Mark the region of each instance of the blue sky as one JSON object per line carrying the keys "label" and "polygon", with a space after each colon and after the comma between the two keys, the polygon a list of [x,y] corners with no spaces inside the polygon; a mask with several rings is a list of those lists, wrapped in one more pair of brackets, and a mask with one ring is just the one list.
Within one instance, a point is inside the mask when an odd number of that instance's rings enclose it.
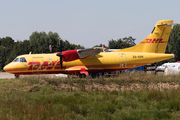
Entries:
{"label": "blue sky", "polygon": [[1,17],[0,24],[0,38],[4,37],[9,36],[16,40],[23,40],[28,39],[31,34],[36,31],[40,32],[43,31],[47,33],[50,31],[57,32],[62,39],[66,39],[71,43],[78,44],[82,45],[86,47],[91,47],[98,44],[103,44],[108,45],[108,40],[121,38],[131,36],[136,39],[136,43],[138,43],[142,40],[148,35],[149,35],[157,21],[165,19],[170,19],[174,20],[174,23],[180,23],[180,7],[180,0],[151,0],[147,1],[143,0],[92,0],[31,0],[27,1],[23,0],[0,0],[0,13]]}

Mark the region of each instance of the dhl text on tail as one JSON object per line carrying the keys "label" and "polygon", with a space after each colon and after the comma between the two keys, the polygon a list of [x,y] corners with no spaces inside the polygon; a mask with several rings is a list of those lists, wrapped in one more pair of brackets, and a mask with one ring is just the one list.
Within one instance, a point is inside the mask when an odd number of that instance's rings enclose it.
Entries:
{"label": "dhl text on tail", "polygon": [[[167,45],[173,21],[174,20],[162,20],[157,22],[153,30],[149,36],[148,36],[137,45],[129,48],[117,50],[112,52],[101,52],[102,48],[95,48],[76,50],[61,51],[62,43],[60,46],[60,52],[47,54],[33,54],[21,55],[17,57],[10,63],[3,68],[7,72],[14,74],[17,76],[24,74],[48,74],[55,73],[74,74],[82,76],[86,76],[89,74],[102,72],[113,71],[119,71],[133,68],[160,61],[172,58],[175,56],[172,54],[165,54],[165,52]],[[61,39],[60,42],[61,43]]]}

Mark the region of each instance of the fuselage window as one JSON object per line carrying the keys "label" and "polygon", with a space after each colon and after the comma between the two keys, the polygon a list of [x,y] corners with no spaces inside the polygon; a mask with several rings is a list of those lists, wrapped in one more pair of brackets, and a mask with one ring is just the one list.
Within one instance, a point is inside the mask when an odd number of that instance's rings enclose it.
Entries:
{"label": "fuselage window", "polygon": [[25,58],[23,57],[21,57],[20,60],[20,62],[27,62]]}

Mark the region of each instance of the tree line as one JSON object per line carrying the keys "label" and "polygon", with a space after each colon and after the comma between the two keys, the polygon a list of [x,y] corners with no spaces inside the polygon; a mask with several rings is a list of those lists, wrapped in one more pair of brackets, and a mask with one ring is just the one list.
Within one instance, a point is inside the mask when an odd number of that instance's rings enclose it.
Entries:
{"label": "tree line", "polygon": [[[0,38],[0,70],[2,70],[5,65],[9,63],[15,58],[19,55],[25,54],[29,54],[30,51],[32,54],[41,53],[48,53],[50,52],[49,47],[49,45],[53,45],[54,47],[54,51],[59,51],[59,41],[60,37],[59,37],[58,33],[49,32],[47,35],[45,32],[39,32],[35,31],[37,32],[33,32],[31,36],[30,35],[29,40],[19,41],[15,41],[10,37]],[[62,50],[82,49],[84,48],[84,47],[80,45],[72,44],[67,40],[62,40],[63,46],[62,45]]]}
{"label": "tree line", "polygon": [[[59,37],[58,33],[54,32],[54,33],[50,31],[49,33],[41,32],[36,32],[38,31],[34,32],[30,35],[29,40],[18,41],[14,41],[11,37],[0,38],[0,70],[2,70],[5,65],[9,63],[15,58],[19,55],[25,54],[29,54],[30,50],[32,54],[41,53],[48,53],[50,52],[49,47],[49,45],[53,45],[54,47],[54,52],[59,51],[59,41],[60,37]],[[169,41],[167,46],[166,53],[171,53],[175,54],[175,58],[168,60],[162,61],[165,62],[171,62],[180,61],[180,24],[175,24],[172,29],[170,34]],[[134,46],[135,44],[136,46],[135,41],[136,39],[131,36],[128,37],[120,38],[116,40],[112,39],[108,41],[108,46],[105,48],[114,49],[121,49]],[[84,49],[85,47],[78,44],[78,45],[70,43],[68,40],[62,40],[63,45],[62,48],[63,51],[66,50],[80,49]],[[103,44],[99,44],[101,45],[95,45],[95,47],[102,47]]]}
{"label": "tree line", "polygon": [[[5,65],[9,63],[15,58],[19,55],[25,54],[29,54],[30,51],[33,54],[44,53],[48,53],[50,52],[49,47],[49,45],[52,45],[54,49],[54,53],[55,52],[59,51],[59,40],[60,38],[57,32],[54,33],[50,31],[48,34],[44,32],[39,32],[35,31],[37,32],[33,32],[29,38],[29,40],[18,41],[14,41],[11,37],[0,38],[0,70],[2,70]],[[122,39],[114,40],[113,39],[109,41],[109,47],[107,48],[116,49],[116,48],[121,49],[127,47],[129,47],[135,45],[135,39],[130,36],[128,39],[127,37]],[[63,43],[62,49],[63,51],[67,50],[80,49],[84,49],[85,47],[78,44],[78,45],[70,43],[68,40],[62,40],[62,45]],[[102,44],[98,45],[102,47]]]}

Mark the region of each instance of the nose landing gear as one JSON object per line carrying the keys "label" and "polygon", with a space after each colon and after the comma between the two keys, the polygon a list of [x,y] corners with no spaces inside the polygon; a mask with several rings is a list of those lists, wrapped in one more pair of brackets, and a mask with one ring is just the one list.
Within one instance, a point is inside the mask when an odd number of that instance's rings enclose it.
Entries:
{"label": "nose landing gear", "polygon": [[18,74],[16,74],[14,75],[16,79],[19,78],[20,75]]}

